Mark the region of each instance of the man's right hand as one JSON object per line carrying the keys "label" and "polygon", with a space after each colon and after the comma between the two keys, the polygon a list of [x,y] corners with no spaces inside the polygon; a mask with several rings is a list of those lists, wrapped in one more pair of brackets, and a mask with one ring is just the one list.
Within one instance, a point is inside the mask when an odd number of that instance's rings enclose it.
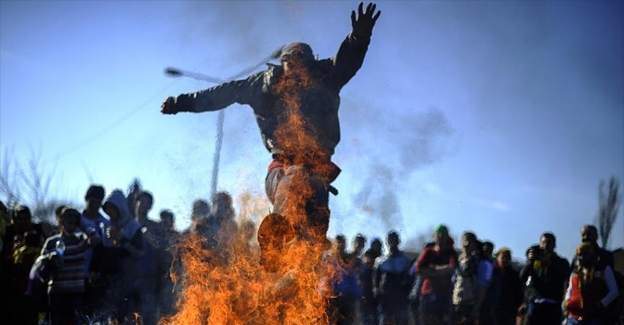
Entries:
{"label": "man's right hand", "polygon": [[175,108],[175,104],[176,100],[174,97],[168,97],[163,103],[161,106],[161,113],[164,114],[169,114],[167,115],[175,114],[178,112]]}

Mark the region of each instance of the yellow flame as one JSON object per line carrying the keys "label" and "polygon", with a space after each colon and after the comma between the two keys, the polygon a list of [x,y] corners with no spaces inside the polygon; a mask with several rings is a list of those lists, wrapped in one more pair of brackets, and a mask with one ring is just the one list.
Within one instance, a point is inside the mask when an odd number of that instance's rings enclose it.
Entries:
{"label": "yellow flame", "polygon": [[[219,249],[207,249],[198,235],[193,235],[184,242],[181,255],[184,271],[184,289],[178,303],[178,314],[161,322],[169,324],[321,324],[330,322],[327,315],[327,300],[331,294],[328,282],[336,275],[330,263],[324,263],[322,258],[327,249],[326,239],[315,236],[316,240],[302,240],[295,238],[262,254],[247,242],[246,236],[228,234],[234,238],[226,246]],[[281,147],[292,155],[292,165],[305,164],[321,176],[328,160],[328,155],[317,142],[314,131],[308,128],[300,110],[301,106],[300,95],[315,82],[306,69],[296,69],[280,79],[274,87],[274,91],[282,101],[286,110],[286,120],[277,128],[276,137]],[[305,179],[296,179],[288,203],[281,212],[291,225],[306,225],[305,204],[311,198],[313,190]],[[239,197],[240,220],[258,220],[257,216],[266,214],[268,210],[266,203],[250,194],[244,194]],[[276,227],[268,230],[278,231]]]}

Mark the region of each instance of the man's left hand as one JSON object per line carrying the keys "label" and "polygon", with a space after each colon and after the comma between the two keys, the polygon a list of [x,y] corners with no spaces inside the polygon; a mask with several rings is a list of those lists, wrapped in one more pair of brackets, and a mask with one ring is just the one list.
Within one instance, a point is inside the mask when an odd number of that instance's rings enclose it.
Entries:
{"label": "man's left hand", "polygon": [[375,24],[381,13],[379,10],[375,15],[376,5],[372,3],[368,4],[365,11],[363,11],[363,4],[362,2],[358,5],[357,15],[355,9],[351,14],[351,20],[352,24],[353,32],[356,36],[363,37],[370,37],[372,34],[372,30]]}

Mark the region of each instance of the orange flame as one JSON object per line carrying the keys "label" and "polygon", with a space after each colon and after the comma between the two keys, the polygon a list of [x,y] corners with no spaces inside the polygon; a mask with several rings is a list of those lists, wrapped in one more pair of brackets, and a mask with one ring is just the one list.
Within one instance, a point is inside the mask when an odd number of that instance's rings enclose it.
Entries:
{"label": "orange flame", "polygon": [[[327,250],[327,245],[324,231],[320,234],[311,229],[305,207],[314,192],[304,175],[294,180],[287,203],[280,212],[288,221],[289,225],[277,225],[268,228],[272,232],[292,233],[291,225],[305,233],[287,237],[287,242],[277,243],[260,254],[259,250],[248,242],[248,237],[238,234],[222,234],[217,236],[234,238],[227,247],[216,249],[207,249],[201,237],[197,235],[190,236],[184,244],[181,255],[184,271],[184,289],[178,303],[178,313],[162,322],[166,324],[325,324],[330,322],[327,312],[327,302],[332,293],[327,283],[337,274],[330,263],[325,263],[323,257]],[[285,117],[275,133],[278,145],[291,155],[291,165],[305,166],[316,175],[325,175],[329,154],[316,142],[315,131],[307,123],[301,111],[301,95],[316,82],[306,68],[292,68],[274,86],[273,91],[282,102]],[[251,196],[242,196],[239,201],[242,218],[254,219],[251,215],[264,207]]]}

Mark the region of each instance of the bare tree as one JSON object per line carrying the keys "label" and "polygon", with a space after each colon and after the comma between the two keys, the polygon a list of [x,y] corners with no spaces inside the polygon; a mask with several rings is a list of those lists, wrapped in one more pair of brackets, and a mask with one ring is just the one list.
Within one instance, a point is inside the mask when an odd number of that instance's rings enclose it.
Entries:
{"label": "bare tree", "polygon": [[614,225],[618,215],[618,211],[621,200],[619,193],[619,182],[615,177],[611,177],[608,183],[608,187],[605,192],[605,182],[601,180],[599,187],[599,209],[597,219],[599,233],[601,241],[602,247],[606,248]]}
{"label": "bare tree", "polygon": [[13,159],[13,150],[5,149],[0,157],[0,194],[4,195],[8,205],[10,206],[14,205],[21,200],[18,183],[19,181],[19,174],[17,165]]}
{"label": "bare tree", "polygon": [[28,159],[24,162],[17,159],[12,150],[5,149],[0,157],[0,195],[4,197],[7,201],[9,206],[20,204],[28,205],[32,210],[35,217],[42,221],[50,221],[56,207],[62,204],[68,204],[67,200],[62,200],[57,198],[53,198],[50,192],[51,186],[56,175],[56,167],[48,168],[43,162],[41,153],[32,150]]}

